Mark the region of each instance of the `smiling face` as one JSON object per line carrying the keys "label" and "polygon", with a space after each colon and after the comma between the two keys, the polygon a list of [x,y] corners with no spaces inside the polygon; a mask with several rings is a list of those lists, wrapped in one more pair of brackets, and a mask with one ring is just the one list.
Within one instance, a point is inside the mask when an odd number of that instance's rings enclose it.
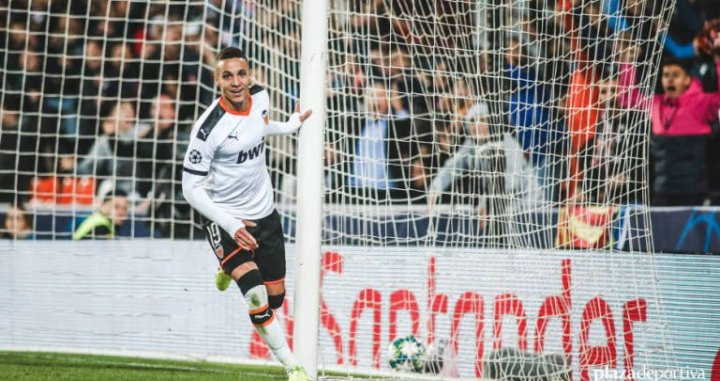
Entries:
{"label": "smiling face", "polygon": [[219,86],[227,106],[231,107],[237,111],[242,111],[247,104],[250,96],[248,90],[252,82],[252,78],[247,60],[242,58],[229,58],[218,61],[215,73],[215,79],[217,86]]}

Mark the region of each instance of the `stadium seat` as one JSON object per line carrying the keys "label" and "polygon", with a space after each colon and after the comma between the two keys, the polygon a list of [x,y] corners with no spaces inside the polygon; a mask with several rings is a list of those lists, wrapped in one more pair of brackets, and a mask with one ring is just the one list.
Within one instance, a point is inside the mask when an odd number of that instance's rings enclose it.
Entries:
{"label": "stadium seat", "polygon": [[96,185],[95,179],[91,177],[77,178],[71,178],[70,177],[62,179],[61,190],[57,199],[57,204],[72,204],[91,205],[93,204]]}
{"label": "stadium seat", "polygon": [[46,178],[35,178],[32,183],[32,200],[36,202],[49,203],[54,203],[66,205],[76,204],[85,205],[92,205],[94,201],[94,197],[96,186],[96,180],[91,177],[78,178],[68,177],[60,179],[57,177],[50,177]]}
{"label": "stadium seat", "polygon": [[32,196],[31,200],[35,202],[50,203],[54,203],[56,200],[57,191],[59,187],[58,180],[56,177],[41,178],[37,177],[33,179],[31,184]]}

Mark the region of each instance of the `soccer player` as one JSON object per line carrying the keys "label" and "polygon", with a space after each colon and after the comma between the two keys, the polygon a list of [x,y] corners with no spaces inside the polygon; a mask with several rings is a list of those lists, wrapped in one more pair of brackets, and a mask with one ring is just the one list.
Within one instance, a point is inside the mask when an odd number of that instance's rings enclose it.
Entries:
{"label": "soccer player", "polygon": [[310,115],[310,109],[301,114],[296,112],[284,123],[269,120],[269,96],[266,90],[253,83],[249,62],[242,49],[228,47],[219,52],[214,81],[221,90],[221,97],[213,102],[194,124],[185,156],[182,183],[183,193],[189,204],[206,218],[205,229],[207,238],[225,273],[229,274],[239,287],[247,303],[251,322],[278,360],[284,365],[291,381],[309,380],[305,371],[296,361],[287,343],[284,332],[273,311],[282,305],[285,293],[284,279],[286,271],[285,264],[284,237],[280,218],[274,206],[271,182],[266,166],[265,153],[266,135],[294,133]]}

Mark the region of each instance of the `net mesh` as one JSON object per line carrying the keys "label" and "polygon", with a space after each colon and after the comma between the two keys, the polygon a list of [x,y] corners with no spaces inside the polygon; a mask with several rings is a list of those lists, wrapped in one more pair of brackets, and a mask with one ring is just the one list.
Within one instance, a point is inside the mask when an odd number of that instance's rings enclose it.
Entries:
{"label": "net mesh", "polygon": [[[214,84],[213,73],[217,54],[223,46],[238,46],[244,48],[252,62],[256,83],[268,87],[273,107],[271,118],[284,121],[292,110],[299,92],[299,2],[268,3],[212,1],[147,3],[123,1],[11,1],[0,5],[3,68],[1,100],[3,115],[2,169],[1,202],[33,208],[33,224],[37,238],[69,238],[77,224],[76,217],[86,215],[107,196],[120,192],[130,200],[128,218],[117,235],[127,237],[198,238],[199,231],[193,228],[194,215],[180,194],[181,164],[193,122],[219,94]],[[269,167],[280,200],[288,199],[287,187],[280,186],[284,178],[292,176],[294,159],[293,140],[277,138],[271,141]]]}
{"label": "net mesh", "polygon": [[[435,230],[406,239],[452,235],[452,246],[476,245],[507,248],[550,247],[567,244],[568,239],[559,240],[554,229],[559,215],[583,213],[588,205],[614,206],[646,203],[647,179],[647,117],[637,98],[630,99],[638,90],[648,95],[654,82],[652,67],[658,60],[660,51],[656,33],[669,9],[663,2],[615,2],[616,9],[608,10],[610,1],[537,1],[437,2],[374,1],[345,4],[331,9],[329,127],[327,131],[327,199],[342,206],[363,205],[391,205],[393,222],[401,209],[412,215],[431,213],[446,214],[449,204],[452,216],[473,222],[430,227]],[[386,234],[364,234],[364,244],[385,243]],[[341,242],[358,239],[338,230],[331,239]],[[632,232],[638,239],[647,240],[648,230]],[[351,208],[345,214],[351,218],[356,215]],[[594,243],[606,247],[610,240]]]}
{"label": "net mesh", "polygon": [[[522,364],[515,372],[530,378],[534,364],[550,367],[541,343],[524,344],[522,331],[505,333],[490,317],[515,316],[518,322],[545,333],[545,323],[521,311],[551,310],[574,321],[606,316],[611,305],[617,319],[640,318],[642,308],[616,296],[622,289],[645,300],[649,310],[661,317],[651,255],[615,260],[618,251],[652,252],[647,212],[648,174],[648,97],[652,90],[672,0],[488,0],[484,1],[332,0],[328,16],[327,125],[325,131],[323,294],[320,363],[339,366],[347,372],[361,368],[388,368],[387,344],[409,332],[437,350],[445,342],[445,376],[480,377],[498,369],[491,364]],[[118,238],[202,239],[192,211],[181,196],[182,161],[192,123],[219,94],[213,83],[215,56],[223,46],[239,46],[247,52],[256,82],[269,89],[273,120],[285,120],[299,100],[300,0],[134,2],[130,1],[32,1],[0,2],[0,104],[2,108],[0,198],[11,205],[26,205],[35,238],[66,239],[108,194],[128,194],[128,218],[118,229]],[[591,364],[612,364],[610,356],[633,358],[627,349],[592,341],[603,324],[573,326],[572,342],[568,349],[562,324],[553,321],[547,329],[556,340],[544,347],[549,354],[563,354],[559,375],[569,367],[584,379]],[[268,165],[289,243],[295,242],[296,137],[270,138]],[[642,331],[662,339],[635,342],[635,363],[665,364],[663,324],[659,319]],[[575,271],[585,277],[570,282],[567,258],[579,256]],[[519,347],[519,352],[501,353],[507,333],[506,346]],[[583,301],[564,304],[565,292]],[[620,322],[617,336],[633,332]]]}
{"label": "net mesh", "polygon": [[[341,346],[320,348],[326,362],[364,367],[381,367],[399,353],[393,339],[408,333],[421,337],[433,353],[444,349],[444,366],[424,371],[441,375],[501,379],[551,379],[588,378],[593,365],[615,367],[621,355],[600,344],[593,350],[558,339],[551,347],[543,347],[543,297],[556,289],[534,279],[562,279],[572,283],[567,290],[585,303],[585,308],[567,305],[573,320],[610,313],[593,293],[598,292],[619,310],[622,301],[604,293],[606,283],[634,294],[653,293],[646,301],[661,311],[656,289],[645,287],[653,268],[651,256],[627,267],[611,257],[614,251],[652,252],[648,219],[648,98],[654,86],[664,30],[673,5],[671,1],[431,1],[380,1],[336,2],[330,7],[328,125],[326,129],[324,243],[338,253],[325,252],[323,292],[342,295],[334,305],[323,306],[322,331],[330,340],[349,331],[346,353]],[[658,333],[658,343],[645,342],[637,363],[668,365],[661,319],[647,331]],[[580,322],[581,336],[603,344],[612,340],[585,331],[592,323]],[[345,266],[364,261],[365,273],[334,269],[333,258]],[[547,253],[552,249],[571,249],[566,260]],[[556,339],[570,333],[555,325],[551,330]],[[620,268],[629,271],[629,282],[621,282]],[[575,256],[585,253],[589,258],[573,262]],[[634,356],[631,348],[622,354],[626,359]],[[557,309],[567,300],[553,299]],[[518,351],[503,351],[506,345]]]}

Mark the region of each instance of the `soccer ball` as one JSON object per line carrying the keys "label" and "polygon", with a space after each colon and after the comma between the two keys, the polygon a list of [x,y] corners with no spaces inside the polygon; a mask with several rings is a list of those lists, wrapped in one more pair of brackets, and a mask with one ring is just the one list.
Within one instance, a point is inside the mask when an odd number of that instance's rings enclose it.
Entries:
{"label": "soccer ball", "polygon": [[395,339],[388,347],[388,362],[391,368],[398,371],[409,372],[420,372],[423,370],[426,351],[425,346],[414,336],[411,335]]}

